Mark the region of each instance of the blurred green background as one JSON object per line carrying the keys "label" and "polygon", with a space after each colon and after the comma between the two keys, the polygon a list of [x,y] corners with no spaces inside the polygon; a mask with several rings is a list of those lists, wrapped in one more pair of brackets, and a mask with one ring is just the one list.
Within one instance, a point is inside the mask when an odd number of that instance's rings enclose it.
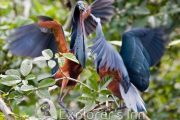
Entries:
{"label": "blurred green background", "polygon": [[[54,84],[52,80],[49,79],[39,83],[38,80],[44,79],[50,73],[50,69],[44,62],[35,63],[33,59],[29,59],[33,67],[28,75],[19,75],[20,68],[22,62],[25,58],[13,56],[7,49],[6,39],[12,29],[36,21],[36,16],[41,15],[47,15],[59,21],[69,34],[70,30],[67,22],[75,1],[61,0],[0,0],[0,74],[13,75],[17,75],[18,74],[22,81],[8,85],[0,78],[0,95],[11,108],[14,113],[17,120],[22,119],[44,119],[48,116],[39,108],[43,100],[48,101],[49,105],[50,116],[54,119],[62,119],[62,115],[65,116],[57,102],[57,96],[59,92],[59,88],[50,88],[48,92],[48,87]],[[122,33],[135,27],[148,27],[169,26],[172,24],[177,24],[169,36],[170,40],[167,50],[161,61],[158,65],[151,69],[151,81],[148,90],[142,94],[144,100],[146,104],[148,117],[154,120],[176,120],[180,119],[180,26],[180,0],[117,0],[114,4],[116,9],[115,14],[110,23],[104,25],[103,27],[106,38],[110,41],[119,49]],[[78,84],[75,89],[71,91],[69,95],[65,99],[65,103],[68,108],[77,112],[84,107],[87,113],[93,110],[97,105],[106,101],[112,102],[112,99],[106,96],[110,95],[109,91],[105,87],[108,81],[100,84],[99,86],[98,82],[99,78],[94,68],[91,56],[87,63],[87,67],[81,75],[81,81],[86,84],[88,87]],[[115,114],[113,117],[103,119],[110,119],[114,120],[119,119]],[[0,111],[0,113],[0,119],[4,117]],[[67,40],[69,41],[70,34],[67,35]],[[49,106],[43,104],[44,109]],[[23,89],[22,85],[26,85],[25,89]],[[92,2],[92,0],[87,0],[87,2]],[[100,120],[97,116],[95,119]]]}

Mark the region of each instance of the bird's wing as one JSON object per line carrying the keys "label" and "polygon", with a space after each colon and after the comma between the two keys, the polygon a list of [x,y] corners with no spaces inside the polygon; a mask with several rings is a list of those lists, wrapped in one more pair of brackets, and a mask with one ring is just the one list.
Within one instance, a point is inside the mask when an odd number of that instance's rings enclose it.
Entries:
{"label": "bird's wing", "polygon": [[[110,21],[114,13],[114,8],[112,4],[114,3],[114,0],[96,0],[90,5],[91,13],[92,14],[98,18],[102,19],[101,20],[102,25],[103,24]],[[89,16],[85,21],[85,25],[86,35],[88,35],[93,32],[95,31],[97,23],[92,19],[92,16]]]}
{"label": "bird's wing", "polygon": [[[83,21],[83,25],[79,22],[81,21],[80,12],[78,6],[75,6],[75,8],[72,17],[72,32],[71,36],[70,49],[74,51],[77,58],[82,66],[85,67],[86,55],[85,48],[85,36],[88,35],[93,32],[96,28],[97,23],[93,20],[92,16],[90,16],[86,19]],[[91,10],[91,14],[92,14],[97,17],[99,17],[102,19],[102,23],[109,21],[112,16],[114,12],[114,7],[113,9],[112,3],[115,1],[113,0],[95,0],[89,7]],[[78,30],[81,29],[82,29],[83,27],[83,30]]]}
{"label": "bird's wing", "polygon": [[[74,48],[73,50],[76,56],[76,57],[83,68],[84,66],[85,68],[86,56],[86,48],[85,44],[86,46],[85,41],[85,35],[83,34],[84,26],[82,23],[82,28],[78,28],[77,30],[78,30],[77,32],[77,36],[75,41]],[[79,25],[78,27],[80,27]]]}
{"label": "bird's wing", "polygon": [[31,25],[26,25],[19,28],[15,30],[15,32],[10,35],[7,39],[7,40],[9,44],[9,50],[14,54],[20,56],[24,56],[35,57],[40,56],[42,51],[45,49],[51,49],[55,52],[57,52],[55,41],[55,37],[54,37],[53,33],[46,33],[42,32],[38,25],[36,24],[29,24]]}
{"label": "bird's wing", "polygon": [[71,35],[70,48],[71,49],[75,48],[74,47],[75,42],[77,35],[78,30],[76,29],[78,29],[78,25],[80,20],[80,12],[78,6],[75,6],[74,11],[72,17],[72,22],[71,20],[72,24],[71,22],[72,26],[71,30],[72,28],[71,32],[72,31]]}
{"label": "bird's wing", "polygon": [[[37,25],[39,24],[33,23],[35,24],[31,24],[20,27],[14,30],[14,31],[7,39],[8,44],[9,42],[9,49],[12,53],[16,55],[23,56],[36,57],[41,55],[41,52],[45,49],[51,49],[54,53],[57,52],[57,48],[54,35],[53,34],[49,29],[43,28],[39,26]],[[51,20],[53,20],[48,17],[42,16],[38,16],[39,20],[44,21]]]}
{"label": "bird's wing", "polygon": [[86,52],[85,39],[86,35],[85,37],[85,31],[84,22],[81,18],[80,16],[80,12],[78,6],[75,6],[74,12],[72,20],[72,31],[71,36],[70,49],[73,51],[82,67],[85,67],[86,57]]}
{"label": "bird's wing", "polygon": [[[104,37],[102,33],[101,23],[96,20],[98,24],[96,34],[97,34],[97,38],[94,40],[95,42],[92,48],[92,53],[96,55],[95,62],[97,66],[97,69],[100,69],[101,72],[101,67],[102,67],[112,72],[113,75],[117,73],[116,72],[117,70],[119,74],[120,73],[121,76],[119,76],[121,80],[117,81],[118,78],[115,78],[116,84],[109,88],[111,91],[111,89],[114,90],[114,86],[116,89],[117,85],[119,87],[119,91],[118,90],[113,92],[115,94],[120,93],[127,107],[132,109],[136,112],[146,111],[146,109],[144,105],[144,103],[139,93],[136,88],[137,87],[134,87],[130,81],[130,79],[126,68],[122,59],[120,55],[112,46],[112,45],[107,42]],[[117,84],[118,83],[120,84]]]}
{"label": "bird's wing", "polygon": [[126,93],[128,91],[130,84],[129,77],[126,69],[122,59],[119,53],[115,50],[111,44],[107,42],[102,32],[101,23],[98,23],[96,31],[97,36],[94,40],[94,43],[92,47],[91,46],[92,55],[93,53],[96,57],[95,58],[95,62],[97,70],[98,71],[100,69],[105,67],[108,71],[116,71],[120,72],[122,78],[121,82],[123,87]]}
{"label": "bird's wing", "polygon": [[131,82],[141,91],[142,91],[146,90],[149,85],[149,79],[150,75],[149,71],[149,67],[154,65],[159,61],[163,54],[165,50],[165,46],[166,40],[162,37],[164,37],[163,29],[159,28],[154,28],[156,29],[135,29],[125,33],[122,37],[122,45],[120,53],[122,57],[128,71],[130,78]]}
{"label": "bird's wing", "polygon": [[[8,47],[12,54],[20,56],[36,57],[41,55],[41,52],[45,49],[50,49],[54,52],[53,53],[59,52],[58,51],[54,35],[53,34],[49,29],[38,26],[38,24],[34,23],[35,24],[31,24],[20,27],[14,30],[14,31],[7,39],[7,41],[9,45]],[[42,21],[46,21],[53,20],[48,17],[44,16],[38,16],[39,20]],[[56,65],[56,66],[52,71],[52,73],[55,73],[57,71],[58,67],[58,65]],[[58,61],[56,60],[55,60],[56,62]]]}

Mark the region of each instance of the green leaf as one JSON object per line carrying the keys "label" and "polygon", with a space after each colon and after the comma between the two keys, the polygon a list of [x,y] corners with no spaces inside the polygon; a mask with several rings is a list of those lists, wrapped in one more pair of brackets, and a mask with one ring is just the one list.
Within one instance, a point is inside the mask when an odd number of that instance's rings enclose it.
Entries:
{"label": "green leaf", "polygon": [[99,95],[99,96],[96,100],[101,103],[108,101],[114,101],[112,99],[107,97],[107,94],[106,96],[102,95]]}
{"label": "green leaf", "polygon": [[28,80],[32,80],[36,79],[36,76],[32,74],[29,75],[24,79]]}
{"label": "green leaf", "polygon": [[109,41],[109,43],[111,43],[113,45],[120,46],[121,47],[122,46],[122,42],[120,41]]}
{"label": "green leaf", "polygon": [[112,80],[113,79],[109,77],[105,77],[103,81],[100,82],[100,86],[101,84],[100,89],[102,90],[106,90],[107,88],[107,87]]}
{"label": "green leaf", "polygon": [[34,62],[41,61],[46,61],[47,60],[44,56],[40,56],[33,59]]}
{"label": "green leaf", "polygon": [[92,110],[96,107],[95,101],[89,101],[91,100],[87,101],[87,103],[85,105],[84,109],[84,113],[86,113]]}
{"label": "green leaf", "polygon": [[20,90],[25,92],[35,90],[36,88],[34,86],[30,85],[22,85],[20,88]]}
{"label": "green leaf", "polygon": [[6,71],[5,74],[8,75],[16,75],[20,77],[21,76],[19,71],[14,69],[10,69]]}
{"label": "green leaf", "polygon": [[48,61],[48,65],[50,68],[54,68],[56,66],[56,62],[54,60],[50,60]]}
{"label": "green leaf", "polygon": [[43,80],[39,83],[38,87],[40,88],[44,88],[49,87],[55,85],[55,83],[56,83],[54,79],[48,78]]}
{"label": "green leaf", "polygon": [[0,79],[0,84],[1,84],[9,86],[13,86],[21,82],[22,81],[20,77],[16,75],[9,75],[3,78],[2,79],[1,81]]}
{"label": "green leaf", "polygon": [[81,96],[76,100],[78,101],[85,104],[89,102],[87,101],[94,101],[94,98],[92,97],[90,97],[82,95],[83,96]]}
{"label": "green leaf", "polygon": [[170,42],[169,46],[172,46],[180,44],[180,40],[175,40],[171,42]]}
{"label": "green leaf", "polygon": [[46,79],[52,77],[52,75],[48,73],[44,73],[37,76],[37,81],[42,81],[40,80]]}
{"label": "green leaf", "polygon": [[104,90],[106,89],[102,90],[101,89],[100,94],[105,95],[111,95],[112,93],[108,90]]}
{"label": "green leaf", "polygon": [[41,98],[51,98],[50,94],[47,88],[43,88],[45,89],[40,89],[36,91],[37,96]]}
{"label": "green leaf", "polygon": [[59,59],[58,57],[58,63],[61,68],[63,66],[65,62],[65,58],[64,57],[60,57]]}
{"label": "green leaf", "polygon": [[138,15],[146,15],[150,14],[150,11],[145,7],[136,7],[136,8],[132,10],[130,14],[133,13],[131,14]]}
{"label": "green leaf", "polygon": [[95,90],[96,92],[98,90],[98,86],[97,81],[92,80],[94,79],[90,79],[86,81],[86,85]]}
{"label": "green leaf", "polygon": [[79,62],[74,55],[75,54],[69,53],[62,53],[63,57],[64,57],[79,64]]}
{"label": "green leaf", "polygon": [[42,51],[42,55],[48,60],[50,60],[53,56],[53,52],[49,49],[44,50]]}
{"label": "green leaf", "polygon": [[23,85],[28,85],[28,81],[26,80],[22,80]]}
{"label": "green leaf", "polygon": [[23,61],[20,67],[20,71],[23,76],[27,76],[31,71],[33,66],[32,63],[32,61],[26,59],[26,60]]}

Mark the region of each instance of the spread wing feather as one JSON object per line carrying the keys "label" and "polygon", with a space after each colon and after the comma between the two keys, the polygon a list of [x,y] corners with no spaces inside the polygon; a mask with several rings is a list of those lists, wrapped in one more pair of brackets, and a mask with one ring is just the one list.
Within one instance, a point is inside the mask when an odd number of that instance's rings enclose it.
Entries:
{"label": "spread wing feather", "polygon": [[118,79],[122,79],[119,82],[119,92],[124,100],[125,103],[127,107],[132,109],[136,112],[146,111],[146,109],[144,105],[144,103],[138,91],[137,90],[130,81],[130,79],[127,70],[121,57],[119,53],[113,48],[111,44],[110,44],[106,41],[104,36],[102,32],[101,23],[100,25],[100,20],[94,17],[94,18],[98,24],[97,27],[96,32],[97,36],[95,40],[94,39],[94,44],[91,49],[92,49],[92,53],[96,55],[95,59],[95,63],[97,67],[97,71],[99,72],[102,67],[107,69],[107,71],[117,71],[121,74],[121,78]]}
{"label": "spread wing feather", "polygon": [[42,51],[45,49],[50,49],[54,51],[52,52],[57,52],[57,48],[53,46],[56,46],[55,39],[53,33],[46,33],[42,32],[38,25],[36,24],[29,24],[31,25],[26,25],[16,29],[7,39],[7,40],[9,44],[9,50],[14,54],[20,56],[24,56],[35,57],[40,56]]}
{"label": "spread wing feather", "polygon": [[[30,24],[18,28],[14,30],[14,31],[7,39],[7,41],[9,45],[8,47],[11,52],[15,55],[21,56],[36,57],[40,56],[42,54],[41,52],[45,49],[51,49],[53,52],[54,53],[58,52],[58,48],[57,47],[55,38],[53,34],[50,29],[40,27],[36,24]],[[38,16],[38,19],[41,21],[49,21],[53,20],[52,18],[44,16]],[[52,70],[53,75],[59,68],[58,64]],[[57,60],[53,58],[56,62],[57,64]]]}
{"label": "spread wing feather", "polygon": [[[86,19],[83,21],[83,25],[79,22],[81,21],[80,14],[81,13],[78,7],[78,5],[76,5],[73,13],[72,20],[72,32],[71,36],[70,49],[75,52],[76,57],[79,61],[82,66],[85,67],[86,56],[85,37],[87,35],[88,35],[93,32],[96,28],[97,23],[94,20],[91,15]],[[95,0],[89,7],[91,10],[91,14],[95,15],[97,17],[101,18],[103,23],[110,21],[111,18],[114,12],[113,12],[114,10],[112,4],[115,1],[113,0]]]}
{"label": "spread wing feather", "polygon": [[[95,58],[95,62],[97,70],[97,71],[105,66],[105,67],[107,70],[118,71],[121,73],[122,77],[122,83],[125,83],[123,84],[122,84],[125,91],[127,92],[128,89],[130,85],[129,78],[128,74],[122,59],[119,53],[115,50],[111,44],[107,42],[102,32],[102,29],[100,21],[99,22],[97,26],[96,31],[97,37],[93,40],[94,42],[93,46],[91,48],[91,52],[96,56]],[[98,21],[97,19],[96,21]]]}
{"label": "spread wing feather", "polygon": [[156,28],[154,29],[135,29],[125,33],[122,38],[122,45],[120,53],[122,57],[127,69],[132,83],[141,91],[142,91],[146,90],[149,85],[149,79],[150,75],[149,71],[149,67],[154,65],[159,61],[163,54],[165,50],[165,46],[166,40],[163,38],[164,36],[163,30],[160,28]]}
{"label": "spread wing feather", "polygon": [[[96,17],[101,19],[101,23],[103,24],[110,21],[114,13],[114,8],[112,4],[114,3],[114,0],[96,0],[90,5],[91,9],[91,13]],[[89,16],[85,21],[86,36],[87,35],[88,35],[93,32],[95,31],[97,23],[95,22],[91,16]]]}

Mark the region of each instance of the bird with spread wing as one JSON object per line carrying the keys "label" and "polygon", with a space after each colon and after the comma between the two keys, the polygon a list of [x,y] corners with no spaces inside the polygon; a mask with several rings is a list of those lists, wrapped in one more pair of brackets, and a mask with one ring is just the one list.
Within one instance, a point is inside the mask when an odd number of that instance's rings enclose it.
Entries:
{"label": "bird with spread wing", "polygon": [[101,23],[105,23],[109,21],[114,13],[114,8],[112,4],[114,3],[114,0],[95,0],[92,4],[88,6],[84,1],[80,0],[76,3],[72,17],[72,33],[70,45],[70,49],[74,51],[74,53],[82,66],[83,67],[85,67],[86,57],[86,36],[95,31],[97,23],[93,20],[92,15],[93,15],[101,19]]}
{"label": "bird with spread wing", "polygon": [[[23,56],[36,57],[40,56],[42,51],[45,49],[51,49],[54,54],[59,52],[62,53],[72,53],[72,51],[70,51],[64,35],[64,32],[62,28],[61,24],[49,17],[43,16],[38,16],[39,21],[36,23],[31,24],[19,27],[8,37],[7,41],[9,44],[9,49],[14,55]],[[56,66],[52,69],[52,73],[56,79],[59,78],[65,78],[62,80],[57,82],[57,85],[61,87],[61,92],[63,91],[66,86],[73,86],[77,83],[74,81],[70,81],[66,78],[71,78],[78,79],[80,74],[81,73],[83,69],[80,64],[77,63],[68,59],[65,59],[65,63],[61,68],[57,63]],[[54,57],[53,60],[57,61]]]}
{"label": "bird with spread wing", "polygon": [[163,29],[159,28],[150,29],[146,28],[140,29],[134,29],[130,31],[124,33],[122,37],[122,45],[121,49],[120,54],[114,49],[112,45],[107,42],[103,34],[101,24],[99,18],[93,17],[96,22],[97,22],[96,35],[93,46],[91,48],[92,53],[95,57],[95,62],[97,71],[102,81],[105,76],[109,76],[113,78],[109,85],[107,87],[114,95],[118,97],[123,99],[127,107],[134,110],[136,112],[146,111],[146,109],[143,101],[139,94],[138,90],[142,92],[146,90],[149,85],[149,81],[150,73],[149,68],[159,62],[159,61],[163,54],[165,50],[165,43],[168,41],[164,38],[164,34]]}
{"label": "bird with spread wing", "polygon": [[[55,68],[52,69],[52,74],[55,74],[55,78],[58,78],[67,77],[61,81],[60,80],[57,84],[61,87],[61,91],[63,91],[66,86],[73,86],[77,83],[76,82],[67,80],[66,78],[68,77],[76,79],[79,79],[79,76],[82,71],[84,66],[85,66],[85,35],[88,35],[94,31],[96,27],[96,22],[91,18],[90,14],[96,15],[94,16],[99,17],[102,19],[102,23],[104,23],[110,20],[110,19],[113,14],[113,8],[112,4],[115,0],[95,0],[90,6],[86,6],[85,2],[83,1],[78,1],[75,6],[72,18],[72,36],[70,46],[70,51],[69,49],[65,39],[64,33],[61,25],[56,21],[49,17],[44,16],[40,16],[38,17],[39,21],[40,22],[23,26],[15,30],[15,32],[9,36],[10,37],[6,40],[9,42],[9,49],[14,55],[34,57],[40,56],[42,51],[45,49],[50,49],[55,53],[59,52],[62,53],[67,53],[69,52],[75,54],[78,59],[80,63],[81,64],[77,64],[77,63],[67,59],[65,59],[65,65],[59,68],[58,63]],[[53,60],[57,61],[56,59]]]}

